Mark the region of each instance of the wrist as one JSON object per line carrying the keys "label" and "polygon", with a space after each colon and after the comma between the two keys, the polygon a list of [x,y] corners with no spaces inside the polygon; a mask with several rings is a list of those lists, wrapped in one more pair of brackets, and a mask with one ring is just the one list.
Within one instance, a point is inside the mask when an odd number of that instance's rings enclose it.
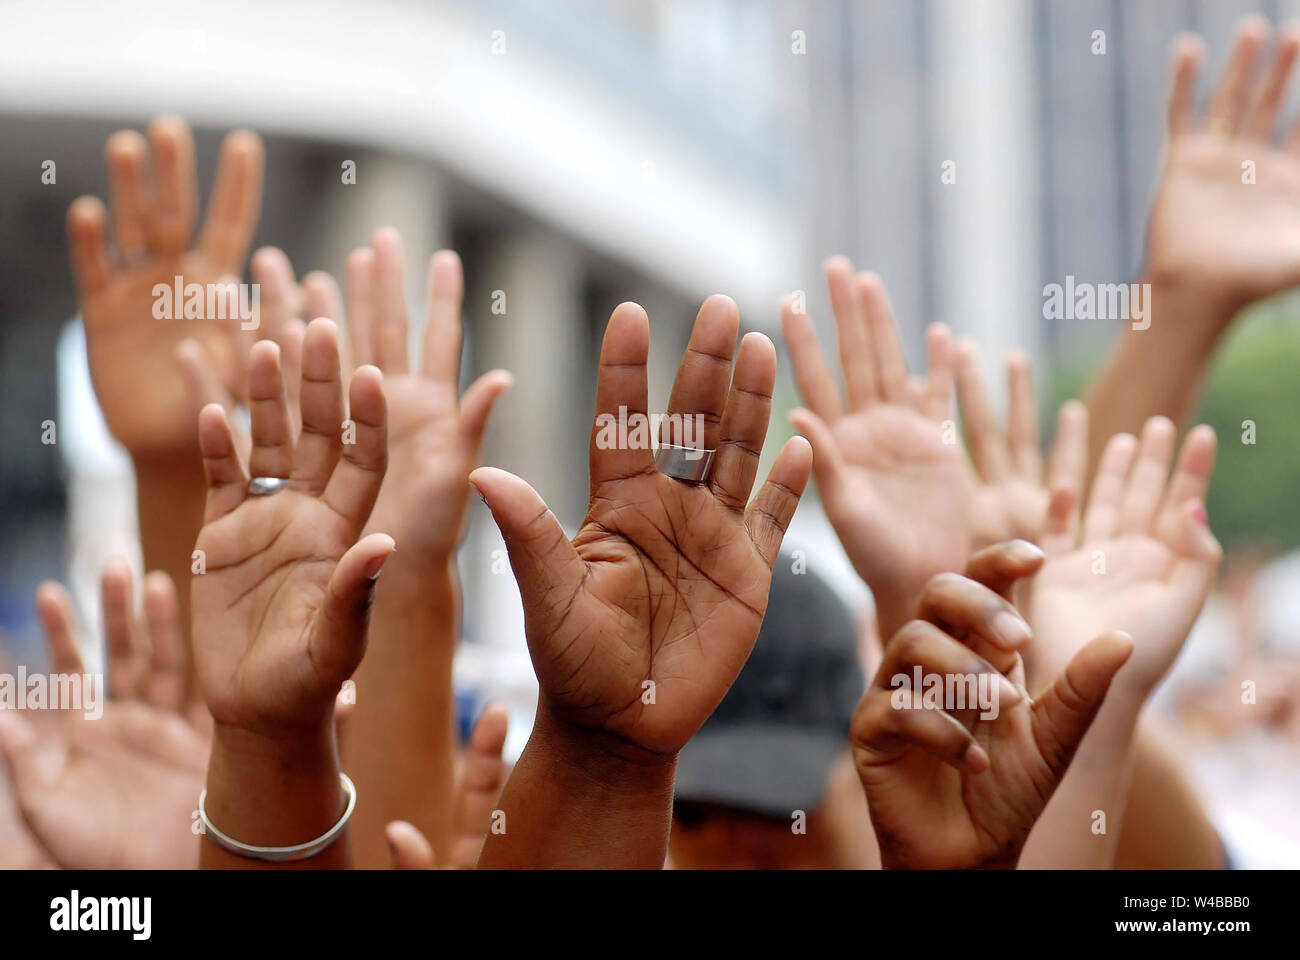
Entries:
{"label": "wrist", "polygon": [[[1138,282],[1150,292],[1145,297],[1150,331],[1177,335],[1187,348],[1209,352],[1235,315],[1249,301],[1222,286],[1204,284],[1198,276],[1163,270],[1157,267],[1144,273]],[[1147,333],[1145,329],[1130,326],[1133,332]],[[1137,322],[1133,317],[1129,323]]]}
{"label": "wrist", "polygon": [[346,802],[340,779],[332,716],[322,724],[271,735],[221,723],[215,724],[208,771],[206,809],[208,817],[222,832],[244,843],[262,846],[286,846],[310,841],[328,831],[342,815]]}
{"label": "wrist", "polygon": [[544,759],[572,785],[581,785],[583,789],[596,788],[599,792],[646,799],[653,804],[655,796],[667,793],[670,797],[673,788],[677,755],[655,752],[613,735],[576,726],[556,716],[543,697],[539,702],[533,730],[524,752]]}

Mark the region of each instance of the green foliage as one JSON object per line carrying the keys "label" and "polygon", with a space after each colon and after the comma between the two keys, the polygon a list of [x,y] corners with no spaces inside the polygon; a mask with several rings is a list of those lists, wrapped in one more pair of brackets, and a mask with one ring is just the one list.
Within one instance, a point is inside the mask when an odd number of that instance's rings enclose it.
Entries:
{"label": "green foliage", "polygon": [[[1296,374],[1300,354],[1300,323],[1295,310],[1276,305],[1262,305],[1240,319],[1217,357],[1198,417],[1215,428],[1219,438],[1219,455],[1207,505],[1212,526],[1225,547],[1248,541],[1266,541],[1283,550],[1300,546],[1300,512],[1296,508],[1296,492],[1300,487],[1300,379]],[[1246,421],[1254,422],[1254,444],[1245,443]]]}
{"label": "green foliage", "polygon": [[[1245,543],[1267,543],[1283,551],[1300,546],[1300,511],[1295,508],[1300,486],[1300,336],[1300,310],[1280,300],[1256,306],[1237,319],[1215,358],[1195,422],[1211,424],[1219,436],[1219,454],[1207,504],[1212,529],[1226,548]],[[1045,429],[1050,430],[1059,404],[1071,397],[1082,397],[1103,356],[1075,357],[1057,367],[1049,388],[1050,406],[1043,414]],[[1254,423],[1254,444],[1245,442],[1248,420]]]}

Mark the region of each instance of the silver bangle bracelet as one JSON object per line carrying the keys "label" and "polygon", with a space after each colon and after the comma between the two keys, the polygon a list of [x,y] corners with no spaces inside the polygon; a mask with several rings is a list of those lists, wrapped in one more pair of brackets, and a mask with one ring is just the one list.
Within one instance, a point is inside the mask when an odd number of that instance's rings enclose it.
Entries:
{"label": "silver bangle bracelet", "polygon": [[346,774],[340,772],[341,784],[348,798],[346,808],[341,817],[328,831],[317,838],[304,843],[288,846],[257,846],[242,843],[219,830],[210,820],[205,810],[207,791],[206,786],[201,792],[198,803],[198,813],[204,832],[209,839],[219,847],[240,856],[271,862],[281,862],[307,859],[321,852],[335,841],[346,826],[355,809],[357,796],[354,784]]}

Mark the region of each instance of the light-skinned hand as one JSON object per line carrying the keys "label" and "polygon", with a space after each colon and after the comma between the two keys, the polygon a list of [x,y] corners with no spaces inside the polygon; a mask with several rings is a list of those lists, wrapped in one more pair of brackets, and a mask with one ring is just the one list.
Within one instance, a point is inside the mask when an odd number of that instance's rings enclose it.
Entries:
{"label": "light-skinned hand", "polygon": [[112,243],[110,248],[108,211],[98,198],[81,196],[69,208],[67,222],[73,268],[84,325],[92,382],[109,430],[133,456],[157,457],[196,449],[193,413],[175,351],[180,340],[193,337],[209,351],[219,380],[233,392],[242,381],[246,348],[232,342],[230,327],[240,328],[240,318],[155,319],[155,284],[210,284],[238,282],[259,219],[264,158],[261,140],[249,130],[232,131],[223,142],[206,218],[196,240],[198,208],[193,137],[187,124],[176,116],[160,116],[150,124],[147,138],[130,129],[117,132],[108,140],[105,151],[112,197]]}
{"label": "light-skinned hand", "polygon": [[[102,574],[101,594],[108,653],[108,701],[98,717],[71,708],[59,711],[57,724],[36,726],[18,713],[0,712],[0,745],[9,767],[20,808],[35,836],[61,867],[72,869],[194,869],[199,858],[193,816],[208,757],[211,724],[204,715],[183,712],[182,635],[175,587],[165,574],[151,572],[144,581],[142,617],[134,613],[131,568],[123,561],[111,561]],[[37,590],[37,607],[45,630],[53,675],[86,674],[77,641],[76,615],[71,598],[61,585],[48,581]]]}

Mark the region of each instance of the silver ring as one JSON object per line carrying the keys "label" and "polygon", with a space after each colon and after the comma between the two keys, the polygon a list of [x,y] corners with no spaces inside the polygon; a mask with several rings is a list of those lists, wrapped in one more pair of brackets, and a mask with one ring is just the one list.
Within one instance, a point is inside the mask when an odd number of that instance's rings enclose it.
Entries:
{"label": "silver ring", "polygon": [[256,497],[273,495],[288,486],[289,480],[284,478],[274,477],[255,477],[249,480],[248,489],[249,495]]}
{"label": "silver ring", "polygon": [[701,484],[708,479],[715,450],[660,443],[655,452],[655,461],[657,469],[666,475],[685,482]]}

